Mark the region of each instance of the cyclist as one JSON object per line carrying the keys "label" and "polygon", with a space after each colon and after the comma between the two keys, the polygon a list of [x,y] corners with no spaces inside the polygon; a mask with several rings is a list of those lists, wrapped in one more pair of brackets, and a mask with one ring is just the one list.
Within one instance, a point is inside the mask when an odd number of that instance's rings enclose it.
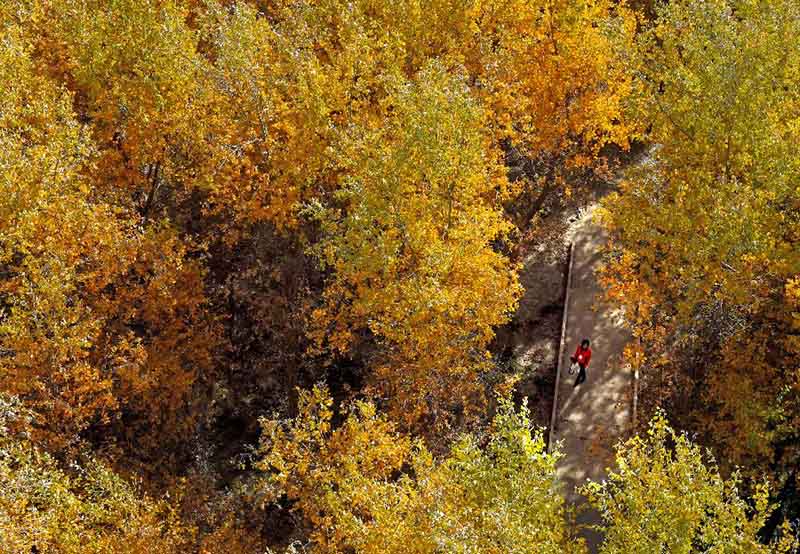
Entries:
{"label": "cyclist", "polygon": [[575,387],[586,380],[586,368],[588,367],[591,357],[592,352],[590,346],[590,342],[588,338],[585,338],[577,348],[574,355],[570,359],[573,364],[577,363],[579,367],[579,373],[574,384]]}

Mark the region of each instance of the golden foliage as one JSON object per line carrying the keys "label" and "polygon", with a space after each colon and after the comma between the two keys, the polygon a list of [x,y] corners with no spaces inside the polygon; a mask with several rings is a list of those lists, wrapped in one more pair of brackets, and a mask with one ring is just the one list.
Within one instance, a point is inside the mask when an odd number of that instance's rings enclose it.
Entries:
{"label": "golden foliage", "polygon": [[790,432],[797,387],[797,357],[792,352],[791,306],[784,294],[800,270],[798,183],[800,160],[796,152],[798,103],[793,93],[800,75],[798,7],[794,2],[686,1],[663,5],[654,24],[641,34],[630,56],[631,72],[637,75],[636,94],[630,105],[633,115],[651,124],[650,139],[656,144],[649,159],[622,184],[619,192],[605,199],[604,222],[614,234],[613,256],[605,274],[610,294],[625,306],[639,344],[628,350],[640,367],[660,368],[677,383],[677,406],[696,405],[688,416],[724,449],[726,463],[763,463],[773,455],[773,443]]}
{"label": "golden foliage", "polygon": [[318,552],[395,553],[474,552],[484,554],[499,554],[510,551],[525,553],[585,553],[582,541],[572,538],[567,531],[563,500],[556,486],[555,473],[556,455],[547,454],[542,431],[531,431],[526,408],[516,412],[510,401],[503,400],[493,422],[487,446],[482,450],[473,436],[463,436],[446,459],[436,462],[422,444],[413,444],[370,404],[357,401],[341,426],[332,430],[331,398],[323,388],[300,392],[299,415],[289,422],[265,420],[259,467],[267,473],[264,486],[267,501],[286,496],[312,525],[313,549]]}
{"label": "golden foliage", "polygon": [[70,474],[65,473],[53,458],[17,434],[8,432],[7,424],[24,415],[4,394],[0,399],[0,520],[0,550],[5,553],[30,552],[69,554],[74,553],[167,554],[182,551],[190,545],[193,531],[182,526],[175,512],[165,503],[152,500],[101,463],[92,459],[81,465],[73,464]]}
{"label": "golden foliage", "polygon": [[[224,380],[231,353],[222,337],[237,341],[235,294],[254,300],[255,328],[242,350],[252,357],[295,347],[283,360],[336,364],[345,359],[369,370],[363,392],[388,409],[383,414],[369,401],[353,402],[336,426],[331,397],[320,387],[301,394],[296,419],[262,421],[260,496],[268,502],[287,498],[306,521],[319,552],[553,552],[584,552],[568,529],[554,463],[526,414],[503,400],[487,436],[463,435],[440,460],[405,432],[415,428],[429,438],[472,420],[483,406],[494,328],[507,322],[522,291],[506,248],[512,229],[504,211],[519,190],[508,181],[502,155],[511,151],[553,166],[524,186],[548,192],[564,184],[573,171],[603,166],[602,148],[611,142],[623,148],[646,127],[654,156],[606,200],[603,217],[615,240],[605,278],[609,296],[625,306],[637,339],[625,352],[638,367],[685,369],[699,359],[705,364],[685,390],[710,407],[691,416],[734,462],[770,459],[775,441],[796,436],[800,414],[800,315],[798,106],[800,14],[791,0],[680,0],[661,7],[656,21],[641,31],[626,3],[612,0],[298,0],[294,2],[190,0],[7,0],[0,10],[0,393],[14,395],[31,420],[0,423],[0,548],[46,552],[248,552],[264,545],[237,510],[213,512],[213,469],[192,485],[199,494],[184,521],[166,502],[155,502],[91,456],[71,467],[85,445],[118,455],[127,471],[144,461],[188,455],[178,447],[215,416],[233,381],[253,384],[235,410],[254,404],[248,392],[271,390],[252,373]],[[616,482],[590,489],[610,520],[608,552],[635,536],[641,548],[655,535],[708,542],[743,530],[746,549],[764,518],[764,492],[755,494],[758,515],[750,517],[731,482],[702,465],[697,449],[656,423],[653,438],[622,446]],[[651,498],[628,481],[631,466],[646,473],[662,495],[647,521],[625,519],[610,506],[621,498],[640,511]],[[320,263],[290,285],[273,253],[290,243]],[[674,505],[678,485],[691,488],[684,512]],[[678,445],[677,462],[663,448],[667,436]],[[292,385],[305,368],[286,367]]]}
{"label": "golden foliage", "polygon": [[660,414],[651,421],[646,437],[637,436],[617,446],[616,467],[602,483],[590,483],[581,490],[600,513],[606,525],[605,538],[600,550],[601,554],[647,554],[661,551],[685,554],[716,551],[734,554],[751,554],[760,553],[789,554],[797,544],[790,536],[788,526],[782,539],[770,545],[762,543],[758,535],[771,511],[768,487],[764,484],[757,486],[752,506],[741,497],[738,490],[741,484],[738,474],[726,480],[721,477],[713,460],[706,461],[701,448],[689,441],[686,435],[675,433]]}
{"label": "golden foliage", "polygon": [[197,374],[210,369],[216,342],[213,319],[205,310],[202,266],[187,257],[187,248],[169,224],[139,225],[137,217],[122,209],[97,200],[84,173],[96,159],[84,131],[71,114],[70,96],[47,79],[36,74],[23,34],[9,24],[0,52],[3,98],[0,164],[4,169],[0,181],[0,265],[0,293],[3,305],[0,333],[3,351],[0,361],[3,391],[21,396],[40,416],[40,424],[52,445],[67,445],[92,423],[107,422],[123,409],[170,433],[180,432],[180,412],[185,408]]}
{"label": "golden foliage", "polygon": [[493,335],[493,327],[506,321],[521,291],[509,261],[490,246],[509,228],[497,204],[499,167],[485,156],[488,139],[481,133],[482,113],[461,79],[448,76],[439,65],[432,65],[412,83],[400,82],[391,119],[378,129],[368,129],[353,138],[348,150],[353,170],[336,196],[337,206],[319,210],[325,237],[315,248],[323,262],[335,272],[325,294],[326,304],[314,313],[318,342],[345,354],[364,328],[379,339],[386,354],[374,363],[374,383],[388,395],[396,418],[412,423],[435,408],[425,403],[452,402],[455,406],[477,393],[474,381],[488,355],[486,345]]}

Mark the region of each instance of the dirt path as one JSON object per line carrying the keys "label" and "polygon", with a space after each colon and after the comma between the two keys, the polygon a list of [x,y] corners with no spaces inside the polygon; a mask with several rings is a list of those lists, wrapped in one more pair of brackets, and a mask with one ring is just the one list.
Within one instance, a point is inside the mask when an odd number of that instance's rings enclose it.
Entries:
{"label": "dirt path", "polygon": [[[621,367],[620,356],[629,335],[618,312],[600,300],[601,289],[595,275],[605,237],[601,228],[592,221],[593,207],[589,207],[575,224],[572,278],[567,318],[564,348],[555,425],[554,440],[562,443],[563,458],[558,465],[558,474],[566,488],[567,501],[580,507],[584,499],[574,492],[575,487],[584,483],[587,478],[601,481],[613,459],[613,446],[627,429],[630,411],[631,374]],[[568,375],[569,357],[583,338],[590,338],[593,353],[586,382],[574,388],[575,375]],[[596,552],[602,537],[594,531],[586,530],[582,534],[586,538],[591,552]],[[587,524],[600,523],[599,514],[586,510],[579,515],[579,522]]]}

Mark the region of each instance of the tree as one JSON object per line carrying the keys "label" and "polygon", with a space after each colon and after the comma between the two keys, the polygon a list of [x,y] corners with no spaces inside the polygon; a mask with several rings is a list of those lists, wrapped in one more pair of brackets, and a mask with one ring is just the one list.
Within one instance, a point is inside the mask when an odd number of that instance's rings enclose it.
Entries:
{"label": "tree", "polygon": [[494,160],[486,157],[488,139],[481,131],[483,114],[461,79],[451,77],[437,63],[421,72],[413,82],[399,82],[391,118],[378,128],[369,128],[354,136],[347,155],[352,164],[334,205],[319,212],[325,237],[314,247],[323,263],[335,271],[325,294],[326,304],[313,314],[320,343],[346,353],[364,330],[374,335],[383,348],[379,357],[372,361],[373,381],[381,392],[388,394],[396,417],[411,424],[432,410],[447,414],[440,406],[470,405],[469,397],[480,392],[474,382],[487,360],[486,345],[493,335],[493,327],[505,321],[514,307],[520,288],[509,260],[491,247],[509,229],[496,202],[498,185],[503,178]]}
{"label": "tree", "polygon": [[780,543],[766,545],[759,542],[758,534],[771,510],[766,484],[757,487],[753,506],[738,495],[739,477],[735,475],[727,480],[722,478],[713,460],[705,460],[701,448],[695,445],[683,434],[678,434],[669,427],[661,414],[652,420],[646,437],[637,436],[617,446],[616,469],[601,483],[590,483],[582,488],[591,505],[599,510],[604,522],[605,539],[600,548],[601,554],[667,552],[671,554],[708,552],[731,553],[789,553],[794,543],[788,533]]}
{"label": "tree", "polygon": [[456,553],[473,552],[500,554],[506,552],[585,553],[583,541],[573,536],[574,523],[566,513],[563,493],[556,477],[556,462],[560,456],[559,452],[548,453],[542,429],[531,430],[528,409],[524,403],[517,411],[509,399],[501,399],[487,438],[479,441],[476,436],[468,435],[456,442],[449,456],[442,461],[431,479],[433,486],[428,489],[426,504],[439,507],[434,517],[436,534],[443,551]]}
{"label": "tree", "polygon": [[184,550],[191,544],[192,530],[181,525],[174,510],[164,502],[157,502],[142,494],[139,488],[122,479],[102,463],[91,458],[83,465],[73,464],[73,475],[66,474],[54,459],[24,438],[23,434],[12,429],[23,425],[35,415],[28,412],[12,397],[1,395],[0,400],[0,541],[5,552],[105,553],[110,552],[130,554],[171,553]]}
{"label": "tree", "polygon": [[214,179],[210,200],[214,209],[231,211],[235,219],[248,224],[271,222],[280,230],[298,227],[298,213],[304,203],[332,189],[338,169],[335,157],[336,126],[351,122],[352,108],[346,105],[341,72],[348,70],[348,58],[326,63],[315,54],[326,38],[318,27],[322,22],[304,21],[305,10],[311,9],[303,3],[288,4],[270,17],[262,17],[255,8],[245,2],[237,2],[229,9],[211,4],[199,17],[205,48],[205,56],[213,61],[209,75],[214,84],[215,108],[227,127],[221,134],[215,148],[235,155],[225,158],[225,171]]}
{"label": "tree", "polygon": [[796,465],[796,451],[773,447],[783,441],[796,411],[797,366],[791,347],[795,338],[787,287],[800,272],[797,181],[800,162],[796,149],[797,91],[800,27],[796,2],[702,1],[688,0],[661,5],[657,21],[643,32],[628,55],[638,91],[630,103],[631,115],[651,126],[649,137],[655,145],[649,161],[628,176],[618,192],[605,200],[603,218],[614,239],[605,277],[610,296],[625,307],[636,339],[627,352],[631,361],[645,368],[646,395],[669,402],[671,415],[705,435],[701,439],[721,448],[723,463]]}
{"label": "tree", "polygon": [[[495,251],[510,227],[499,215],[511,189],[499,165],[501,144],[552,160],[555,166],[529,183],[544,199],[572,169],[593,166],[600,147],[610,141],[626,145],[628,129],[619,111],[631,79],[619,70],[612,45],[629,40],[633,23],[628,11],[616,2],[573,0],[553,2],[376,2],[372,0],[277,3],[148,1],[99,2],[14,0],[14,17],[26,20],[37,70],[70,88],[76,115],[89,129],[97,157],[81,172],[94,199],[127,211],[135,225],[168,218],[186,257],[198,257],[208,243],[230,246],[267,234],[260,230],[273,225],[278,233],[296,233],[315,246],[332,275],[324,307],[316,313],[316,337],[334,325],[333,348],[344,354],[344,334],[374,334],[384,360],[351,350],[346,353],[366,362],[379,392],[399,391],[396,405],[410,423],[424,413],[443,424],[443,391],[458,383],[473,384],[454,395],[454,406],[475,404],[481,388],[474,382],[485,367],[485,350],[494,326],[505,322],[519,292],[510,264]],[[419,259],[403,251],[400,273],[386,257],[367,271],[333,235],[318,240],[315,225],[302,217],[308,204],[321,204],[330,215],[325,232],[338,232],[332,220],[353,221],[380,207],[348,202],[356,182],[377,198],[399,168],[405,180],[394,195],[416,186],[416,199],[398,197],[379,208],[385,212],[405,203],[395,228],[421,215],[413,241],[424,241],[426,232],[434,239]],[[411,174],[401,167],[417,161],[399,159],[415,131],[408,87],[426,88],[433,99],[439,86],[438,115],[425,122],[450,135],[443,145],[425,137],[432,153],[419,161],[444,164]],[[447,120],[450,96],[468,107],[454,117],[466,117],[464,133]],[[407,306],[387,307],[387,301],[418,287],[426,289]],[[397,151],[394,159],[370,151],[370,141],[384,141]],[[424,171],[436,179],[434,195],[425,199]],[[355,231],[346,240],[373,239],[374,230]],[[397,228],[378,231],[391,247]],[[430,400],[421,398],[419,384],[431,388]],[[468,141],[468,151],[459,152],[461,139]],[[431,225],[436,217],[446,217],[446,224]],[[384,291],[383,298],[360,295]],[[369,224],[388,225],[381,217]],[[375,319],[363,310],[375,307]]]}
{"label": "tree", "polygon": [[[297,89],[296,100],[289,99],[290,113],[295,114],[293,103],[307,108],[290,119],[303,121],[291,127],[307,137],[306,120],[322,115],[330,119],[327,129],[317,124],[317,144],[337,147],[334,130],[355,121],[375,123],[387,115],[394,80],[414,77],[435,59],[451,74],[466,71],[465,81],[486,112],[486,125],[496,146],[512,147],[534,159],[548,160],[548,171],[529,173],[527,187],[541,198],[535,205],[564,185],[568,175],[578,169],[598,166],[599,149],[610,142],[626,147],[634,128],[624,119],[622,108],[631,86],[631,79],[616,56],[618,46],[630,44],[635,26],[633,15],[622,2],[570,0],[523,2],[515,0],[477,2],[472,0],[420,2],[413,0],[397,2],[328,0],[324,2],[303,2],[281,7],[264,7],[263,28],[268,20],[279,22],[269,29],[291,43],[293,52],[302,52],[311,84]],[[313,170],[305,184],[319,188],[329,183]],[[318,167],[316,151],[307,157]],[[282,100],[271,113],[277,113],[286,102]],[[310,105],[309,90],[318,92]],[[306,166],[305,160],[297,160],[296,167]],[[274,104],[262,102],[264,109]]]}
{"label": "tree", "polygon": [[521,179],[513,188],[520,194],[507,208],[518,226],[524,229],[552,195],[591,179],[595,172],[605,175],[607,165],[601,149],[611,143],[625,150],[638,133],[635,119],[626,118],[623,108],[631,91],[632,79],[618,53],[627,49],[633,38],[636,24],[634,16],[624,2],[565,0],[531,2],[511,0],[502,2],[476,3],[472,8],[472,33],[466,41],[463,54],[475,95],[482,100],[489,114],[488,127],[506,151],[523,159]]}
{"label": "tree", "polygon": [[188,12],[179,2],[167,1],[78,2],[73,0],[60,0],[45,3],[15,0],[17,4],[33,5],[25,25],[34,35],[37,57],[44,68],[74,93],[76,113],[88,124],[97,150],[96,171],[89,173],[96,195],[113,204],[135,209],[145,218],[158,217],[167,207],[189,203],[193,192],[209,190],[216,179],[224,179],[225,152],[218,144],[224,142],[225,123],[219,120],[214,87],[209,86],[210,66],[197,50],[198,35],[188,24]]}
{"label": "tree", "polygon": [[185,435],[197,413],[189,408],[199,375],[210,371],[217,342],[214,318],[205,311],[203,267],[189,256],[174,227],[159,221],[146,226],[138,214],[99,200],[86,174],[96,157],[85,128],[77,123],[71,109],[71,96],[36,70],[31,46],[22,30],[12,19],[3,21],[4,37],[0,50],[3,107],[0,116],[0,164],[4,169],[0,179],[0,372],[2,391],[20,396],[39,416],[40,437],[51,447],[60,448],[73,444],[88,427],[125,420],[117,435],[141,446],[165,431],[148,445],[154,450],[166,436]]}
{"label": "tree", "polygon": [[517,412],[509,400],[503,400],[493,422],[485,449],[479,446],[477,437],[467,435],[456,443],[449,457],[437,463],[421,443],[415,444],[395,430],[395,426],[368,403],[357,402],[340,427],[332,429],[331,398],[323,388],[301,393],[298,416],[290,421],[265,420],[259,468],[267,473],[262,495],[269,501],[286,496],[313,526],[312,536],[315,552],[395,553],[471,552],[499,554],[503,552],[584,552],[582,543],[572,538],[566,528],[564,501],[555,481],[555,456],[547,453],[541,430],[531,432],[526,407]]}

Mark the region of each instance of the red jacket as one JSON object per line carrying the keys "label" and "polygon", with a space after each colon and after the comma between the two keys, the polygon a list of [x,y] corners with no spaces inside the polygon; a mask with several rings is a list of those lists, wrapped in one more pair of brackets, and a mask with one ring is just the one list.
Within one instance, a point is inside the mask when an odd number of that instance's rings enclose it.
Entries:
{"label": "red jacket", "polygon": [[584,367],[588,367],[591,357],[592,352],[591,349],[592,348],[582,349],[580,345],[577,348],[573,357],[578,363],[583,365]]}

